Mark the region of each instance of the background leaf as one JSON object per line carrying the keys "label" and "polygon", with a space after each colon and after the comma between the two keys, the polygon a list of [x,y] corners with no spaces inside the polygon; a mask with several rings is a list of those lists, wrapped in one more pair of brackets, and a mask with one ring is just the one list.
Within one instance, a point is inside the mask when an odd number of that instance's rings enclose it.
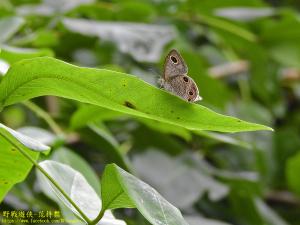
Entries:
{"label": "background leaf", "polygon": [[289,159],[287,163],[286,172],[286,173],[288,184],[292,191],[299,195],[300,193],[300,183],[298,177],[298,173],[300,169],[300,165],[299,161],[300,159],[300,155],[299,153]]}
{"label": "background leaf", "polygon": [[[229,188],[225,185],[216,181],[207,175],[205,172],[188,165],[188,162],[185,162],[184,156],[172,158],[167,155],[156,151],[150,150],[142,154],[134,157],[133,164],[137,171],[139,171],[139,175],[146,181],[152,185],[167,199],[173,203],[173,204],[181,209],[189,208],[200,198],[207,192],[209,197],[213,201],[217,201],[228,195]],[[180,193],[185,193],[185,195],[181,195]]]}
{"label": "background leaf", "polygon": [[117,45],[121,52],[128,53],[138,61],[154,62],[158,60],[162,52],[163,47],[175,37],[175,31],[170,26],[160,25],[153,25],[138,23],[122,23],[102,22],[92,21],[80,19],[76,19],[64,18],[63,23],[66,27],[72,31],[91,36],[97,36],[103,40],[113,42]]}
{"label": "background leaf", "polygon": [[25,22],[23,18],[19,17],[5,17],[7,18],[2,18],[0,21],[0,43],[2,43],[6,41],[11,37],[12,37],[14,33],[16,33]]}

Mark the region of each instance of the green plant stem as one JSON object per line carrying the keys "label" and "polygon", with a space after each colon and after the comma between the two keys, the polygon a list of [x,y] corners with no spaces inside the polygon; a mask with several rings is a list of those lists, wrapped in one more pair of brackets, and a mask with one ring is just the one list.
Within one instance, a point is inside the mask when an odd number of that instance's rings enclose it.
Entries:
{"label": "green plant stem", "polygon": [[98,223],[102,218],[104,216],[105,210],[102,206],[102,208],[100,212],[96,218],[90,223],[90,225],[94,225]]}
{"label": "green plant stem", "polygon": [[238,81],[238,85],[240,90],[241,96],[243,100],[244,101],[246,102],[247,100],[247,102],[251,101],[251,95],[249,86],[248,81],[243,79],[239,79]]}
{"label": "green plant stem", "polygon": [[257,38],[254,34],[249,31],[238,26],[223,20],[217,18],[204,15],[198,15],[198,17],[199,21],[200,21],[207,24],[208,25],[227,31],[243,38],[251,42],[255,42],[257,39]]}
{"label": "green plant stem", "polygon": [[40,117],[45,120],[50,127],[53,131],[53,132],[59,136],[63,136],[64,133],[63,132],[57,123],[53,120],[49,114],[37,105],[30,101],[26,101],[21,103],[26,106],[28,108],[34,112]]}
{"label": "green plant stem", "polygon": [[34,165],[38,168],[43,175],[47,177],[47,178],[61,193],[70,203],[77,211],[88,224],[91,224],[91,221],[81,210],[66,193],[54,179],[33,159],[32,158],[30,155],[19,146],[12,141],[10,139],[6,134],[0,133],[1,136],[3,137],[9,142],[16,148],[20,151],[21,154],[25,157]]}
{"label": "green plant stem", "polygon": [[257,40],[257,36],[249,31],[239,26],[224,20],[211,16],[205,15],[203,14],[191,17],[190,15],[182,14],[181,19],[191,22],[198,23],[202,23],[228,32],[238,36],[248,41],[252,42],[256,42]]}
{"label": "green plant stem", "polygon": [[97,217],[93,220],[91,224],[93,225],[98,223],[102,218],[103,217],[106,210],[107,209],[108,209],[110,204],[124,192],[122,191],[121,191],[112,199],[111,200],[106,206],[105,208],[103,204],[102,207],[102,208],[100,212]]}

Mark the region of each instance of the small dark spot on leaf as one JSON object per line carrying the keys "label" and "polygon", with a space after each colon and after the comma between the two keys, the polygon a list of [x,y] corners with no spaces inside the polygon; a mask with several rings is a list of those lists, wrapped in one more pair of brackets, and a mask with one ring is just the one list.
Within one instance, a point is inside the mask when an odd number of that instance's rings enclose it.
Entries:
{"label": "small dark spot on leaf", "polygon": [[121,85],[124,87],[126,87],[126,84]]}
{"label": "small dark spot on leaf", "polygon": [[243,122],[241,120],[237,120],[237,122]]}
{"label": "small dark spot on leaf", "polygon": [[180,117],[177,117],[177,119],[180,119]]}
{"label": "small dark spot on leaf", "polygon": [[8,182],[6,181],[4,181],[4,184],[8,184]]}
{"label": "small dark spot on leaf", "polygon": [[172,111],[171,109],[170,113],[174,113],[173,109]]}
{"label": "small dark spot on leaf", "polygon": [[15,148],[11,148],[11,152],[12,150],[13,152],[17,150]]}
{"label": "small dark spot on leaf", "polygon": [[124,105],[129,108],[136,109],[135,105],[134,105],[128,101],[126,101],[125,100]]}

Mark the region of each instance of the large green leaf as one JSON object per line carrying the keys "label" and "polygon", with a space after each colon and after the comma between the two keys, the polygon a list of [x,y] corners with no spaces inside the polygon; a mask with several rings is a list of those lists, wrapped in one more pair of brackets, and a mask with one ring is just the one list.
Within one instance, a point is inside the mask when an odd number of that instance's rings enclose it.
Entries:
{"label": "large green leaf", "polygon": [[101,181],[101,193],[103,206],[105,209],[126,208],[135,208],[135,205],[131,200],[127,194],[123,189],[115,173],[111,171],[111,167],[109,164],[103,174]]}
{"label": "large green leaf", "polygon": [[[47,160],[40,163],[39,164],[56,182],[72,200],[83,213],[91,220],[96,218],[101,209],[101,200],[82,174],[69,166],[55,161]],[[50,198],[55,201],[61,206],[63,202],[67,208],[80,218],[83,219],[75,208],[49,180],[37,169],[37,175],[39,184],[43,192]],[[105,225],[103,224],[112,225],[122,225],[126,224],[125,222],[120,220],[116,220],[110,211],[106,211],[102,220],[98,224]]]}
{"label": "large green leaf", "polygon": [[[42,151],[50,149],[48,147],[32,139],[1,124],[0,125],[0,162],[0,202],[2,201],[6,194],[13,186],[15,184],[24,180],[28,174],[32,167],[32,163],[25,158],[15,147],[21,148],[36,161],[39,156],[39,151]],[[36,150],[34,151],[30,150]]]}
{"label": "large green leaf", "polygon": [[77,171],[66,165],[50,160],[46,160],[39,164],[57,184],[65,192],[64,194],[38,170],[37,176],[40,186],[45,194],[59,204],[63,203],[76,215],[80,218],[83,218],[78,211],[65,196],[67,194],[74,204],[90,219],[94,219],[99,214],[100,208],[104,216],[98,224],[125,224],[119,220],[115,220],[111,213],[108,209],[117,208],[129,208],[136,207],[152,225],[187,225],[179,210],[168,202],[155,190],[147,184],[130,174],[114,164],[109,164],[105,169],[102,180],[101,194],[102,196],[102,204],[96,193],[83,176]]}
{"label": "large green leaf", "polygon": [[156,225],[187,225],[186,221],[183,218],[179,210],[167,201],[154,189],[148,185],[119,167],[114,164],[107,165],[103,174],[104,178],[102,181],[102,193],[103,205],[114,208],[127,207],[131,207],[135,206],[151,224]]}
{"label": "large green leaf", "polygon": [[[71,120],[71,128],[78,128],[86,126],[92,123],[101,122],[113,119],[121,118],[124,114],[99,107],[92,105],[83,105],[72,115]],[[186,141],[190,141],[192,137],[191,132],[186,129],[185,128],[170,124],[162,123],[158,121],[153,121],[146,119],[141,118],[139,121],[140,122],[152,129],[163,133],[172,134],[176,135],[186,140]],[[195,134],[218,141],[220,142],[238,146],[248,149],[252,149],[255,147],[249,143],[243,141],[230,136],[214,132],[202,131],[196,130],[198,131],[194,131]],[[92,140],[95,140],[95,137],[91,137]],[[90,133],[87,135],[92,136]],[[99,145],[102,146],[103,144]],[[116,164],[120,165],[119,163]]]}
{"label": "large green leaf", "polygon": [[127,74],[101,69],[83,68],[77,67],[55,59],[46,57],[28,59],[14,64],[3,79],[0,85],[0,102],[2,107],[35,97],[45,95],[54,95],[72,99],[100,106],[106,108],[140,117],[148,118],[194,130],[212,130],[224,132],[232,132],[262,130],[271,130],[271,128],[262,125],[246,122],[239,119],[218,114],[202,106],[184,101],[178,97],[152,86],[134,77]]}
{"label": "large green leaf", "polygon": [[[114,111],[99,107],[92,105],[83,105],[72,115],[71,120],[71,127],[76,128],[86,126],[94,122],[106,121],[108,120],[124,118],[124,114]],[[191,140],[191,135],[190,131],[186,130],[185,128],[176,126],[171,124],[162,123],[158,121],[155,121],[147,119],[140,118],[138,121],[153,129],[164,133],[168,133],[177,135],[183,138],[188,141]]]}

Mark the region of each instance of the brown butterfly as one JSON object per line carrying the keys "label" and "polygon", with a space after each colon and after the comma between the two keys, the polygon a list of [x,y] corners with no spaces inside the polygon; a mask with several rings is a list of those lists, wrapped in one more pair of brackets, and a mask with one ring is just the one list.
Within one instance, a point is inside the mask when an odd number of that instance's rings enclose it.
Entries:
{"label": "brown butterfly", "polygon": [[160,80],[161,86],[166,90],[190,102],[195,102],[203,99],[199,96],[199,92],[196,84],[192,78],[187,75],[188,71],[188,68],[180,54],[174,49],[170,51],[165,60],[163,76]]}

